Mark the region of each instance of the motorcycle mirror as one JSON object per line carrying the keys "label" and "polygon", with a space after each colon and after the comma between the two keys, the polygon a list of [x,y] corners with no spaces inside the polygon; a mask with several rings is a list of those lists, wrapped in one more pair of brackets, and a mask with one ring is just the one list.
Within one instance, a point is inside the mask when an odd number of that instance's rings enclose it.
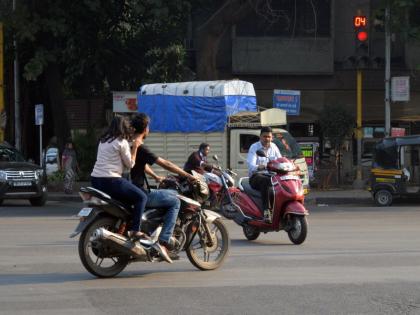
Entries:
{"label": "motorcycle mirror", "polygon": [[219,161],[218,156],[216,155],[214,155],[213,158],[215,161]]}
{"label": "motorcycle mirror", "polygon": [[256,152],[257,156],[262,157],[267,157],[264,151],[260,149],[261,150],[257,150]]}

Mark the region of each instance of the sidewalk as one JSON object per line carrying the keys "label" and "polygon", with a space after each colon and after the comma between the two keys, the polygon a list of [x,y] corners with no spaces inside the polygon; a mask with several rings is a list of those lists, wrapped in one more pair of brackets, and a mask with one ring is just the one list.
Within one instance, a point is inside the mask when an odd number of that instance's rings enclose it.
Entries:
{"label": "sidewalk", "polygon": [[[370,193],[366,190],[344,189],[340,189],[336,189],[326,190],[318,190],[312,189],[309,193],[305,198],[305,203],[310,205],[333,204],[373,204],[373,200]],[[80,187],[86,186],[90,186],[90,182],[77,182],[74,190],[73,194],[66,194],[63,192],[48,192],[48,201],[59,201],[80,202],[81,204],[81,199],[78,193]]]}

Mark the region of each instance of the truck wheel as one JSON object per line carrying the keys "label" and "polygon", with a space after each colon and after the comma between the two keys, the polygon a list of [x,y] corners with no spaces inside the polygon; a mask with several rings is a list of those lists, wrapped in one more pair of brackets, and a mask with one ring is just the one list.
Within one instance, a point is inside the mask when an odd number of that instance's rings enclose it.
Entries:
{"label": "truck wheel", "polygon": [[391,205],[393,200],[393,197],[390,191],[383,189],[378,191],[377,191],[374,196],[375,201],[377,205],[382,207]]}

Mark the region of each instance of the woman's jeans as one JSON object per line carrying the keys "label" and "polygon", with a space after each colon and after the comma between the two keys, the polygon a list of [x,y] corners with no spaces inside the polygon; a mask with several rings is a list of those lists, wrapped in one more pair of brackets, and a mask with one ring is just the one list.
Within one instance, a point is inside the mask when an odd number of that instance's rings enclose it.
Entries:
{"label": "woman's jeans", "polygon": [[126,204],[134,205],[133,221],[132,230],[135,231],[139,231],[140,223],[141,218],[145,208],[147,200],[147,196],[145,192],[124,178],[118,177],[101,178],[95,177],[91,177],[92,186],[97,189],[100,190],[109,195],[114,199]]}
{"label": "woman's jeans", "polygon": [[151,190],[147,197],[147,208],[166,208],[167,210],[164,219],[162,230],[159,236],[159,240],[168,243],[172,235],[177,218],[180,207],[180,201],[177,196],[177,192],[173,190]]}

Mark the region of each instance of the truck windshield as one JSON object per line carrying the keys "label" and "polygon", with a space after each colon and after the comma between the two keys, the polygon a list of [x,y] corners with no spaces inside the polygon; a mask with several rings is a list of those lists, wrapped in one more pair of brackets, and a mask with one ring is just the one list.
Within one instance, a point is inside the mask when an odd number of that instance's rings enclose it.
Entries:
{"label": "truck windshield", "polygon": [[282,156],[289,158],[295,159],[303,156],[300,148],[298,144],[292,136],[287,132],[275,132],[277,133],[273,133],[273,143],[275,143],[279,149]]}

